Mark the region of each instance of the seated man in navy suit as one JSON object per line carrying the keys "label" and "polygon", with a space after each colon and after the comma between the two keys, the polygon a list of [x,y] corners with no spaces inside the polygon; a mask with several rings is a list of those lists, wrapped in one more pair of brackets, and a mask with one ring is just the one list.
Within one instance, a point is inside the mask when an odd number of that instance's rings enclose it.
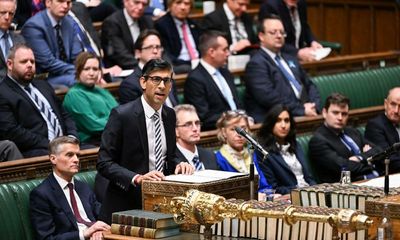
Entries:
{"label": "seated man in navy suit", "polygon": [[245,74],[246,93],[245,102],[247,112],[258,122],[263,121],[264,115],[271,107],[277,104],[282,104],[288,107],[291,113],[295,116],[316,116],[320,106],[320,99],[318,91],[316,87],[307,76],[296,57],[280,52],[285,43],[286,33],[281,20],[277,15],[271,15],[261,21],[258,27],[261,48],[252,56],[246,67]]}
{"label": "seated man in navy suit", "polygon": [[225,34],[216,30],[211,30],[202,34],[200,38],[200,49],[202,57],[198,66],[188,74],[184,89],[185,102],[194,105],[202,122],[204,130],[216,129],[216,123],[222,113],[229,110],[235,110],[241,108],[237,92],[235,87],[233,75],[225,68],[229,55],[228,43]]}
{"label": "seated man in navy suit", "polygon": [[[366,126],[365,134],[365,138],[383,149],[385,149],[391,146],[395,143],[400,142],[399,134],[400,134],[400,88],[396,87],[390,90],[384,102],[385,112],[380,114],[374,118],[369,120]],[[390,173],[400,173],[400,153],[396,152],[389,157],[390,161],[389,169]],[[379,169],[380,171],[384,171],[384,165],[383,160],[375,163],[375,164]]]}
{"label": "seated man in navy suit", "polygon": [[183,73],[191,70],[191,60],[198,59],[199,57],[198,45],[199,43],[200,29],[195,22],[188,18],[190,12],[194,2],[193,0],[170,0],[168,2],[169,12],[155,22],[155,27],[161,36],[162,42],[165,48],[168,59],[173,65],[175,73]]}
{"label": "seated man in navy suit", "polygon": [[86,183],[74,179],[74,175],[79,172],[79,140],[73,137],[63,136],[50,141],[49,148],[50,153],[49,157],[53,167],[53,173],[48,176],[39,186],[32,190],[30,197],[30,213],[32,226],[35,233],[36,239],[48,239],[52,238],[59,239],[102,239],[102,231],[110,230],[110,226],[105,223],[100,221],[96,221],[100,209],[100,205],[96,200],[95,195]]}
{"label": "seated man in navy suit", "polygon": [[75,83],[75,73],[74,62],[76,57],[83,49],[74,31],[74,22],[71,17],[67,16],[71,8],[72,4],[72,0],[46,0],[46,8],[38,13],[27,21],[24,25],[21,31],[27,42],[34,52],[37,68],[37,73],[48,74],[48,82],[54,87],[72,87]]}
{"label": "seated man in navy suit", "polygon": [[207,169],[211,169],[218,170],[218,167],[215,155],[212,151],[195,145],[200,141],[201,122],[193,105],[187,104],[182,104],[174,107],[175,112],[176,116],[176,146],[177,144],[176,154],[180,161],[187,162],[191,164],[195,169],[197,171]]}

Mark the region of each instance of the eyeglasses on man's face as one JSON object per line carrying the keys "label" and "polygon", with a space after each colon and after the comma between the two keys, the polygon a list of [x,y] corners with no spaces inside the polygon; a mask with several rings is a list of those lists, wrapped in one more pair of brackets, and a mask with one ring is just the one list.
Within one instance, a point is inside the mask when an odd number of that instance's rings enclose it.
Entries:
{"label": "eyeglasses on man's face", "polygon": [[165,78],[158,76],[151,76],[147,75],[149,76],[144,76],[145,80],[150,80],[153,84],[158,85],[163,81],[164,83],[164,85],[168,85],[172,83],[173,79],[169,77],[163,77]]}
{"label": "eyeglasses on man's face", "polygon": [[274,30],[273,31],[269,31],[265,32],[273,36],[277,36],[278,34],[284,37],[288,36],[286,35],[288,34],[284,31],[280,30]]}
{"label": "eyeglasses on man's face", "polygon": [[143,47],[141,48],[142,52],[144,50],[153,50],[162,51],[163,49],[164,48],[160,45],[151,45],[149,46]]}
{"label": "eyeglasses on man's face", "polygon": [[180,125],[176,125],[176,127],[180,127],[193,129],[193,127],[200,128],[202,124],[201,123],[199,120],[197,121],[190,121]]}

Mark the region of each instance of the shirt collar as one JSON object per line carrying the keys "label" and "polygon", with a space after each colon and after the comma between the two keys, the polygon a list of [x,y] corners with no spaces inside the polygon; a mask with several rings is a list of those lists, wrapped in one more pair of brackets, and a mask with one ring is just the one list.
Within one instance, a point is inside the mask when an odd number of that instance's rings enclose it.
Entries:
{"label": "shirt collar", "polygon": [[178,149],[181,151],[185,158],[191,161],[194,157],[195,156],[199,156],[197,146],[195,146],[195,152],[191,152],[191,151],[183,147],[178,143],[176,143]]}
{"label": "shirt collar", "polygon": [[202,59],[200,59],[200,62],[206,70],[211,76],[213,76],[217,70],[217,69]]}
{"label": "shirt collar", "polygon": [[[151,119],[154,114],[156,111],[148,104],[144,98],[143,94],[141,97],[141,99],[145,115],[147,118]],[[161,121],[162,119],[162,107],[163,109],[162,105],[159,110],[157,112],[159,113],[160,119]]]}
{"label": "shirt collar", "polygon": [[265,47],[263,46],[261,46],[261,49],[265,51],[271,58],[275,60],[275,58],[278,54],[273,52]]}
{"label": "shirt collar", "polygon": [[234,21],[236,17],[235,16],[231,10],[229,8],[226,2],[225,4],[224,2],[223,7],[223,8],[227,17],[229,21]]}
{"label": "shirt collar", "polygon": [[[68,182],[62,178],[60,177],[53,171],[53,174],[57,182],[62,189],[64,189],[68,186],[66,185],[70,182]],[[75,184],[74,183],[74,178],[72,178],[71,183]]]}
{"label": "shirt collar", "polygon": [[125,7],[123,10],[123,12],[124,16],[127,22],[127,25],[130,27],[132,24],[137,23],[137,20],[134,20],[128,13]]}
{"label": "shirt collar", "polygon": [[62,23],[62,20],[58,21],[52,16],[48,9],[46,9],[47,16],[48,16],[52,26],[54,28],[57,24],[58,23],[59,23],[61,27]]}

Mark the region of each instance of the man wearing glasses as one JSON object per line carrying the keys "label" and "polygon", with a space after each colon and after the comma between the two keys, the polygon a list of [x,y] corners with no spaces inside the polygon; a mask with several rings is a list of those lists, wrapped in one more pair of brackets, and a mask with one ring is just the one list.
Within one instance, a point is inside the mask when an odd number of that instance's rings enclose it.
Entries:
{"label": "man wearing glasses", "polygon": [[[138,61],[138,66],[134,68],[134,72],[122,81],[119,90],[119,102],[122,104],[132,101],[138,98],[142,95],[143,91],[140,85],[139,80],[142,75],[142,68],[149,60],[154,59],[158,59],[162,57],[163,51],[163,47],[162,47],[159,33],[153,29],[147,29],[141,32],[135,44],[135,55]],[[175,86],[172,82],[172,88],[165,103],[167,106],[172,107],[177,105],[178,103]]]}
{"label": "man wearing glasses", "polygon": [[260,40],[261,48],[252,57],[246,67],[245,73],[246,95],[245,102],[247,112],[253,117],[256,122],[262,122],[265,113],[273,106],[277,104],[282,104],[288,107],[291,112],[294,116],[317,116],[320,105],[320,97],[316,87],[307,76],[295,57],[281,52],[281,50],[285,43],[286,32],[279,17],[275,15],[270,15],[262,21],[258,27],[259,31],[258,35]]}
{"label": "man wearing glasses", "polygon": [[200,141],[201,123],[196,111],[193,105],[187,104],[182,104],[174,107],[175,112],[176,116],[176,140],[177,150],[176,154],[178,158],[182,161],[190,163],[194,167],[196,171],[207,169],[219,170],[217,163],[215,155],[212,151],[203,148],[195,145]]}
{"label": "man wearing glasses", "polygon": [[122,10],[117,11],[105,19],[102,25],[101,41],[105,56],[105,61],[106,67],[117,65],[123,69],[132,69],[138,65],[138,62],[134,54],[135,49],[134,45],[141,31],[145,29],[153,28],[153,22],[150,16],[144,16],[144,12],[149,0],[123,0],[124,6]]}
{"label": "man wearing glasses", "polygon": [[174,111],[163,105],[171,89],[172,79],[172,66],[167,62],[161,59],[152,59],[146,63],[143,68],[140,83],[143,90],[143,95],[134,101],[116,107],[112,111],[102,136],[97,167],[99,173],[110,181],[103,200],[100,219],[110,224],[112,212],[142,208],[141,195],[141,185],[143,180],[163,181],[166,175],[174,173],[192,174],[195,170],[190,164],[177,161],[175,153],[176,149],[176,138],[175,131],[176,119]]}

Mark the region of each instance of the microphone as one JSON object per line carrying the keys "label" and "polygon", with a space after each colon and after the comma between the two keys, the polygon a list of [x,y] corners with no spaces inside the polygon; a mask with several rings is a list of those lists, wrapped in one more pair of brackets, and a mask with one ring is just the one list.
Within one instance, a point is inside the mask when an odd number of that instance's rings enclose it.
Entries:
{"label": "microphone", "polygon": [[400,142],[396,142],[398,143],[395,143],[391,146],[387,148],[383,151],[372,156],[368,158],[367,159],[368,163],[372,163],[371,162],[380,160],[384,159],[388,157],[395,152],[399,151],[400,149]]}
{"label": "microphone", "polygon": [[269,154],[253,137],[243,129],[239,127],[235,127],[235,131],[240,135],[244,137],[250,144],[264,155],[264,157],[267,157]]}

